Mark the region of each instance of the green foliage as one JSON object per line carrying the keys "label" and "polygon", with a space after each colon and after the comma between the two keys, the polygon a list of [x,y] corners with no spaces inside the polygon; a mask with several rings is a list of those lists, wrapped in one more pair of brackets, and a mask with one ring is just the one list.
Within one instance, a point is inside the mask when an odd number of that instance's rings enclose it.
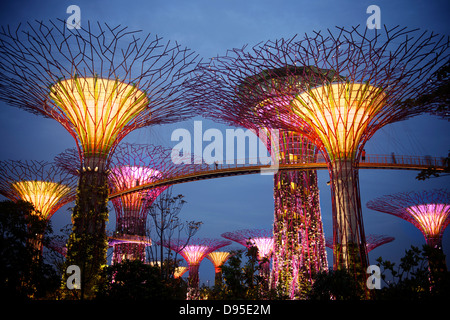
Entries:
{"label": "green foliage", "polygon": [[[405,256],[401,258],[398,266],[388,260],[384,261],[380,256],[376,261],[381,270],[381,278],[384,283],[383,289],[374,291],[374,298],[378,299],[401,300],[418,300],[442,298],[450,296],[450,273],[444,269],[431,272],[428,266],[428,261],[431,256],[440,255],[431,248],[425,245],[421,251],[418,247],[411,246],[411,249],[405,251]],[[446,257],[439,256],[441,259]]]}
{"label": "green foliage", "polygon": [[160,272],[160,268],[145,264],[138,260],[131,261],[127,260],[121,263],[106,267],[103,271],[104,275],[102,276],[103,282],[99,287],[97,299],[102,300],[148,300],[185,299],[186,295],[186,284],[181,278],[177,279],[162,279]]}
{"label": "green foliage", "polygon": [[67,273],[63,273],[62,288],[66,299],[94,299],[98,289],[98,285],[103,282],[102,276],[103,274],[102,270],[106,265],[106,254],[108,246],[106,232],[106,223],[108,220],[108,209],[107,207],[108,197],[107,174],[103,172],[87,171],[80,174],[80,179],[75,206],[72,213],[72,220],[73,226],[71,235],[69,235],[66,268],[70,265],[76,265],[80,267],[81,273],[81,290],[66,290]]}
{"label": "green foliage", "polygon": [[51,293],[55,291],[58,287],[60,279],[55,270],[51,265],[45,263],[40,250],[31,244],[42,241],[44,245],[48,243],[52,230],[51,225],[47,221],[39,219],[38,215],[32,214],[34,208],[30,203],[22,201],[16,203],[9,201],[2,201],[0,204],[0,296],[9,299],[26,299],[31,298],[35,299],[48,298]]}
{"label": "green foliage", "polygon": [[339,269],[337,270],[330,270],[327,272],[318,273],[315,279],[311,290],[308,295],[308,298],[312,300],[358,300],[364,298],[364,285],[358,282],[353,274],[345,269]]}
{"label": "green foliage", "polygon": [[223,283],[219,286],[215,286],[211,289],[204,287],[201,290],[201,295],[203,298],[219,300],[244,300],[265,299],[274,298],[274,292],[268,290],[268,286],[267,281],[260,276],[261,268],[257,260],[257,247],[250,247],[245,254],[246,262],[243,257],[244,251],[242,250],[233,251],[231,256],[222,268]]}

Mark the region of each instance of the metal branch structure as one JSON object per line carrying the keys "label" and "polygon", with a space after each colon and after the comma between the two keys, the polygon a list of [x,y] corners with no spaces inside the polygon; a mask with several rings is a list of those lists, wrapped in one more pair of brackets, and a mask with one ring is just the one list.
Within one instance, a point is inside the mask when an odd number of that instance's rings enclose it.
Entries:
{"label": "metal branch structure", "polygon": [[270,259],[273,252],[274,244],[274,240],[273,231],[268,229],[244,229],[231,232],[226,232],[220,235],[225,238],[236,242],[244,246],[249,249],[253,247],[257,247],[257,259],[260,265],[261,269],[261,276],[267,281],[269,280],[270,270]]}
{"label": "metal branch structure", "polygon": [[[176,165],[171,157],[171,149],[160,146],[137,144],[122,143],[116,149],[111,158],[110,167],[109,183],[110,193],[126,190],[146,183],[150,183],[176,174],[181,170],[185,169],[181,164]],[[111,199],[115,209],[116,217],[116,228],[115,237],[133,237],[145,238],[146,234],[146,225],[149,208],[160,194],[170,186],[166,185],[161,187],[130,193]],[[113,263],[119,263],[125,258],[131,260],[138,259],[145,262],[145,246],[152,242],[147,240],[142,243],[128,243],[118,244],[114,246],[114,250]],[[195,164],[188,165],[185,166],[195,166]]]}
{"label": "metal branch structure", "polygon": [[[247,56],[239,54],[230,56],[214,58],[210,64],[202,66],[198,72],[206,72],[207,81],[213,80],[206,85],[206,91],[210,90],[209,86],[214,86],[217,80],[208,77],[219,77],[217,89],[210,96],[206,95],[193,102],[202,109],[204,98],[212,98],[213,102],[206,102],[207,110],[202,110],[205,116],[236,126],[242,126],[255,132],[264,143],[276,163],[314,163],[317,159],[319,150],[305,135],[279,126],[279,119],[272,116],[255,121],[255,114],[262,105],[275,114],[279,108],[278,104],[285,104],[298,90],[292,86],[292,77],[281,68],[260,71],[253,75],[245,69]],[[274,173],[274,240],[272,282],[271,286],[292,299],[300,297],[300,291],[311,286],[313,276],[319,272],[327,270],[328,266],[320,207],[319,193],[316,170],[301,171],[297,170],[282,171]],[[272,92],[271,98],[267,98],[265,88],[275,85],[277,89]],[[199,78],[201,91],[205,89],[203,75]],[[209,108],[211,103],[216,108]],[[196,83],[193,90],[195,92]]]}
{"label": "metal branch structure", "polygon": [[[374,234],[369,234],[367,235],[366,236],[366,243],[367,253],[371,252],[374,249],[378,247],[387,243],[389,243],[395,240],[395,238],[390,236]],[[329,236],[326,240],[326,246],[332,249],[333,249],[333,239]]]}
{"label": "metal branch structure", "polygon": [[215,251],[210,253],[205,257],[213,263],[215,270],[215,286],[220,286],[222,283],[222,267],[228,259],[232,256],[232,252],[222,251]]}
{"label": "metal branch structure", "polygon": [[144,126],[167,123],[182,120],[192,115],[189,107],[181,102],[186,90],[182,84],[186,75],[194,66],[196,58],[192,52],[175,43],[165,42],[161,38],[119,26],[113,27],[106,24],[92,24],[88,21],[86,28],[68,29],[64,20],[45,23],[39,21],[15,28],[8,26],[0,29],[0,99],[8,104],[58,121],[75,139],[80,157],[83,161],[80,171],[79,191],[73,215],[73,233],[69,239],[67,263],[81,266],[81,298],[91,298],[95,296],[95,285],[100,279],[102,265],[106,265],[106,246],[105,222],[107,218],[107,168],[110,155],[121,139],[131,131]]}
{"label": "metal branch structure", "polygon": [[411,223],[423,233],[427,245],[441,253],[442,255],[435,255],[435,259],[429,258],[430,270],[447,269],[445,259],[440,259],[443,256],[442,245],[442,237],[444,232],[450,221],[450,194],[447,189],[436,189],[434,190],[415,192],[406,192],[383,196],[372,200],[367,203],[368,208],[377,211],[390,214],[405,220]]}
{"label": "metal branch structure", "polygon": [[[76,193],[77,179],[51,162],[37,161],[22,161],[10,160],[8,161],[0,161],[0,194],[13,201],[23,200],[32,204],[34,208],[34,214],[38,215],[42,220],[50,220],[54,213],[63,206],[75,200]],[[42,237],[37,237],[41,240],[34,244],[35,248],[42,251]]]}
{"label": "metal branch structure", "polygon": [[[198,69],[191,83],[192,90],[197,92],[195,102],[205,115],[216,116],[225,121],[244,119],[244,124],[250,122],[259,127],[268,127],[292,131],[303,134],[318,148],[327,160],[331,181],[333,212],[334,268],[346,268],[364,280],[366,268],[368,264],[360,200],[358,170],[360,156],[365,144],[377,130],[388,124],[430,111],[426,105],[405,106],[403,102],[434,91],[436,84],[432,79],[436,71],[447,62],[449,55],[449,41],[446,36],[398,27],[386,28],[377,31],[359,28],[338,28],[324,32],[316,32],[301,39],[293,38],[265,42],[250,48],[232,49],[224,56],[215,58]],[[248,103],[243,104],[239,102],[244,95]]]}
{"label": "metal branch structure", "polygon": [[199,283],[199,267],[202,260],[210,253],[216,251],[216,250],[231,244],[231,241],[217,239],[203,238],[188,239],[190,240],[182,239],[172,240],[162,243],[162,245],[179,254],[185,259],[188,264],[189,275],[188,282],[188,299],[193,300],[197,299]]}

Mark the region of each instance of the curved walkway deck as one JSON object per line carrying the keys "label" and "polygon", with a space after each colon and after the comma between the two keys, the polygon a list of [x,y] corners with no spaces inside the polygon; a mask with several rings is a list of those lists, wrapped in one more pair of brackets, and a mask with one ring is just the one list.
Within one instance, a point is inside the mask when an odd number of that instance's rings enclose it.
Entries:
{"label": "curved walkway deck", "polygon": [[[270,171],[270,165],[252,164],[247,158],[244,164],[239,164],[237,160],[232,164],[218,164],[198,166],[185,166],[189,169],[173,176],[118,192],[109,195],[110,199],[125,194],[161,186],[177,184],[193,181],[231,176],[260,173],[265,170]],[[365,161],[359,163],[359,169],[386,169],[409,170],[420,170],[433,167],[438,171],[444,170],[444,166],[443,159],[427,156],[421,157],[417,156],[389,155],[366,155]],[[314,163],[301,163],[298,161],[290,161],[287,163],[279,163],[277,170],[310,170],[327,169],[327,164],[324,158],[320,156]]]}

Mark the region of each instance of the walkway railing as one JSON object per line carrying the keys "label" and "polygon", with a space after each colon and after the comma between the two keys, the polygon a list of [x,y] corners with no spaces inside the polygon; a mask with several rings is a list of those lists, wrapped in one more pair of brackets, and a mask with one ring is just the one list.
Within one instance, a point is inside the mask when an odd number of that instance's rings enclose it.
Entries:
{"label": "walkway railing", "polygon": [[[286,170],[308,170],[327,169],[327,164],[323,156],[319,155],[317,159],[297,158],[292,156],[280,161],[277,166],[273,166],[260,163],[259,159],[250,158],[233,160],[232,163],[222,163],[191,165],[187,166],[173,175],[151,183],[145,184],[132,188],[111,194],[110,199],[124,194],[157,187],[207,179],[229,176],[260,173],[267,171]],[[438,158],[429,156],[425,156],[389,155],[382,155],[372,154],[367,156],[359,162],[359,169],[390,169],[413,170],[420,170],[433,167],[438,171],[444,170],[444,158]]]}

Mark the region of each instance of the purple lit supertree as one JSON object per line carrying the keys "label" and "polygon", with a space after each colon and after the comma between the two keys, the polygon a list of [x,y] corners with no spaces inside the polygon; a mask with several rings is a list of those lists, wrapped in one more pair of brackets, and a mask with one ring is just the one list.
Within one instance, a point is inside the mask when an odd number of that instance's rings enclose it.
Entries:
{"label": "purple lit supertree", "polygon": [[[367,29],[351,28],[339,28],[307,35],[302,39],[291,38],[265,42],[251,48],[229,50],[226,56],[216,57],[196,71],[191,87],[197,94],[195,102],[206,115],[217,116],[224,120],[244,119],[258,127],[277,128],[303,134],[319,149],[327,162],[331,184],[333,213],[334,269],[345,268],[353,272],[361,281],[365,280],[368,263],[360,198],[358,170],[360,156],[365,144],[377,130],[388,124],[429,111],[425,105],[405,106],[405,102],[433,91],[437,83],[429,80],[432,76],[448,59],[449,40],[442,36],[405,28],[395,27],[375,32]],[[254,104],[238,103],[243,96]]]}
{"label": "purple lit supertree", "polygon": [[411,223],[422,232],[425,238],[427,245],[439,253],[432,255],[429,259],[430,270],[445,270],[447,269],[442,249],[442,237],[444,232],[450,221],[450,193],[445,189],[437,189],[433,190],[416,192],[406,192],[383,196],[372,200],[367,203],[368,208],[377,211],[390,214],[403,219]]}
{"label": "purple lit supertree", "polygon": [[0,31],[0,99],[8,104],[58,121],[74,138],[80,157],[83,161],[80,171],[77,197],[73,213],[73,231],[69,239],[67,259],[67,265],[79,265],[81,269],[81,289],[78,296],[90,298],[95,296],[96,283],[100,280],[102,266],[106,265],[106,230],[108,190],[107,185],[107,163],[111,153],[122,139],[133,130],[145,126],[176,122],[192,116],[192,109],[182,102],[187,89],[182,86],[186,75],[195,65],[196,58],[190,50],[181,48],[177,43],[166,42],[159,38],[120,26],[112,27],[107,24],[92,24],[88,22],[81,28],[68,29],[64,20],[46,22],[38,21],[15,27],[2,27]]}
{"label": "purple lit supertree", "polygon": [[[119,263],[124,259],[135,260],[133,259],[145,260],[145,247],[151,244],[151,240],[146,237],[146,224],[149,208],[160,194],[170,186],[164,185],[147,189],[121,193],[141,185],[178,175],[193,167],[206,166],[202,164],[196,164],[195,158],[191,155],[181,157],[172,153],[174,150],[160,146],[126,143],[122,143],[117,146],[108,163],[108,180],[110,199],[113,204],[116,215],[116,230],[113,236],[109,236],[109,245],[114,247],[113,263]],[[75,149],[69,149],[54,158],[58,166],[74,175],[79,175],[78,165],[79,159]]]}
{"label": "purple lit supertree", "polygon": [[225,238],[236,242],[244,246],[249,249],[253,247],[257,247],[257,259],[260,265],[261,269],[261,275],[263,279],[267,282],[269,277],[270,271],[270,259],[273,252],[274,242],[273,231],[268,229],[245,229],[232,232],[226,232],[220,235]]}
{"label": "purple lit supertree", "polygon": [[196,238],[194,239],[180,239],[164,242],[162,245],[179,254],[187,261],[189,270],[188,287],[188,299],[197,299],[199,282],[199,266],[202,260],[210,253],[218,249],[231,244],[231,241],[217,239],[201,238]]}
{"label": "purple lit supertree", "polygon": [[[21,200],[26,201],[32,204],[34,208],[33,214],[37,215],[40,219],[48,221],[56,211],[66,204],[75,200],[77,179],[51,162],[35,161],[11,161],[0,161],[0,193],[14,202]],[[42,235],[39,235],[38,240],[33,245],[40,253],[42,250]]]}
{"label": "purple lit supertree", "polygon": [[[123,143],[118,146],[111,158],[110,168],[110,173],[108,179],[109,183],[110,193],[129,189],[133,187],[159,180],[175,171],[177,167],[171,160],[170,153],[172,150],[159,146]],[[125,258],[131,260],[138,259],[145,262],[145,246],[152,243],[146,239],[146,225],[149,208],[155,200],[168,186],[162,186],[156,188],[128,193],[111,199],[115,209],[116,217],[116,229],[114,237],[127,238],[144,238],[142,243],[134,242],[122,243],[114,245],[113,263],[119,263]]]}
{"label": "purple lit supertree", "polygon": [[[370,234],[366,235],[366,241],[367,253],[368,253],[374,249],[384,244],[394,241],[395,239],[394,237],[383,235],[373,234]],[[326,241],[326,246],[332,249],[333,249],[333,239],[327,236]]]}

